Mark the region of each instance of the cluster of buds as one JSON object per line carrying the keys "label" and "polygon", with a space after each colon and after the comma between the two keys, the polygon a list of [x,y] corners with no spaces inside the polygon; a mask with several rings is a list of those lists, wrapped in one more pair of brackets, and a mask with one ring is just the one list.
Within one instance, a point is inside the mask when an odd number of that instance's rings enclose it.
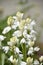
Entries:
{"label": "cluster of buds", "polygon": [[[3,32],[2,30],[2,35],[0,35],[0,49],[2,49],[6,55],[7,54],[10,52],[10,55],[7,60],[9,61],[14,65],[43,65],[43,56],[41,56],[41,57],[37,59],[38,58],[34,58],[34,56],[40,49],[38,46],[34,47],[36,39],[36,34],[37,34],[35,30],[34,29],[35,25],[36,25],[35,21],[30,19],[31,18],[23,19],[23,13],[17,12],[16,16],[10,16],[7,21],[8,26],[4,28]],[[2,41],[6,38],[8,37],[3,36],[6,34],[10,32],[11,30],[15,31],[12,33],[12,37],[8,40],[10,41],[7,41],[6,46],[4,46],[2,45]],[[3,42],[3,44],[4,44],[4,43]]]}

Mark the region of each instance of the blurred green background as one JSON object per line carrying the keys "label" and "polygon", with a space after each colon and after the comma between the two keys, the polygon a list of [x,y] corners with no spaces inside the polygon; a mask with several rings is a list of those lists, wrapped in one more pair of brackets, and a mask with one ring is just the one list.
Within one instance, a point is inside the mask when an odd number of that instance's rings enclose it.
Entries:
{"label": "blurred green background", "polygon": [[[37,31],[37,36],[36,45],[37,45],[41,48],[41,52],[43,55],[43,0],[0,0],[0,35],[3,29],[7,24],[6,22],[8,17],[8,16],[12,15],[10,16],[17,14],[15,13],[19,11],[24,13],[24,18],[30,17],[30,18],[35,20],[36,22],[35,30]],[[10,34],[9,32],[8,37]]]}

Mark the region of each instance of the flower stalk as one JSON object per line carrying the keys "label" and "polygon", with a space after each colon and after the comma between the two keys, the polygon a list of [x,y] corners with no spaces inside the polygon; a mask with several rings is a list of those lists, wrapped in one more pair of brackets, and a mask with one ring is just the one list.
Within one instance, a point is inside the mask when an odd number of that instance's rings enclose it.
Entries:
{"label": "flower stalk", "polygon": [[26,44],[22,44],[22,51],[23,55],[23,59],[25,62],[27,57],[26,54]]}
{"label": "flower stalk", "polygon": [[[9,60],[12,64],[11,65],[13,64],[14,65],[43,65],[42,61],[43,63],[43,56],[42,56],[39,58],[36,57],[37,54],[36,54],[40,49],[38,46],[34,47],[35,42],[34,44],[35,40],[36,42],[36,34],[37,34],[35,30],[34,29],[35,25],[35,21],[30,19],[30,18],[23,19],[23,13],[17,12],[16,16],[11,16],[9,17],[7,22],[8,26],[3,29],[2,34],[1,36],[0,34],[0,50],[3,51],[3,52],[6,56],[8,53],[7,60]],[[5,57],[3,55],[2,58],[3,65],[4,63],[5,65],[4,61]],[[6,45],[4,45],[3,40],[5,43],[5,38],[9,40],[6,40]],[[5,36],[7,37],[3,36],[5,35],[8,33],[9,36]],[[13,31],[14,31],[14,32],[13,33]],[[9,52],[10,52],[10,53],[9,54]],[[4,57],[4,60],[3,58]],[[5,62],[6,62],[6,61],[5,60]],[[10,65],[10,62],[9,64]]]}

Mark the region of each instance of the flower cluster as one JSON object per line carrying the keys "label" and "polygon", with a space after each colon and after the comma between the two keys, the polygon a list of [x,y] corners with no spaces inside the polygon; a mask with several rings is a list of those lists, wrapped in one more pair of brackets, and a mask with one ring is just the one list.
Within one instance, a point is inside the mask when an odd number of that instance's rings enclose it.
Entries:
{"label": "flower cluster", "polygon": [[[25,14],[18,12],[17,12],[16,16],[10,16],[7,21],[8,26],[4,28],[4,30],[2,32],[3,35],[0,35],[0,49],[2,49],[6,55],[10,52],[10,54],[8,58],[6,59],[9,61],[14,65],[42,65],[43,63],[42,64],[43,60],[43,56],[42,55],[39,59],[35,58],[34,57],[35,53],[36,55],[37,53],[40,49],[37,45],[37,47],[33,46],[35,45],[36,38],[36,34],[37,34],[35,30],[34,29],[35,25],[36,25],[35,21],[30,19],[31,18],[23,19],[23,15]],[[4,46],[2,45],[2,41],[6,38],[8,37],[3,36],[6,34],[10,32],[11,30],[15,31],[12,33],[12,37],[8,40],[10,41],[7,41],[6,46]],[[4,43],[3,42],[3,44],[4,44]]]}

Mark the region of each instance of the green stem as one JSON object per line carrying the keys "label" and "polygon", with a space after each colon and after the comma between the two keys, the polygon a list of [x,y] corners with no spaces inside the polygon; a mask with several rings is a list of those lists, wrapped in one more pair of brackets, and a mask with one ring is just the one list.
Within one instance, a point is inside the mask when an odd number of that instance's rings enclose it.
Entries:
{"label": "green stem", "polygon": [[26,61],[26,44],[24,44],[26,43],[22,44],[22,48],[23,56],[23,60]]}
{"label": "green stem", "polygon": [[18,54],[18,64],[16,65],[20,65],[21,60]]}

